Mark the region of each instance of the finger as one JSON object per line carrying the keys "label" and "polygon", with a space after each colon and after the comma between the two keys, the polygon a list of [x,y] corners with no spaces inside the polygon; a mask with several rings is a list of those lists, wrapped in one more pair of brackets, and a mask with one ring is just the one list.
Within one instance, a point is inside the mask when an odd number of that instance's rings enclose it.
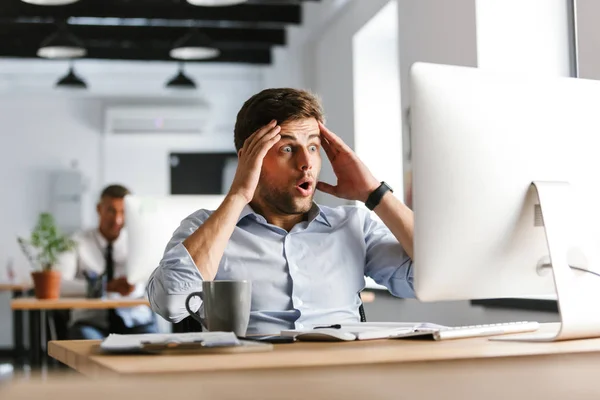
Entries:
{"label": "finger", "polygon": [[274,136],[270,137],[264,137],[256,147],[255,151],[256,157],[260,158],[262,161],[270,149],[282,138],[278,131]]}
{"label": "finger", "polygon": [[332,161],[334,160],[338,152],[337,152],[333,149],[332,148],[329,142],[326,138],[323,137],[321,141],[322,147],[326,154],[329,160]]}
{"label": "finger", "polygon": [[325,126],[322,122],[318,121],[321,135],[328,141],[332,148],[338,148],[346,151],[351,149],[345,144],[341,138],[340,138],[327,128]]}
{"label": "finger", "polygon": [[318,183],[317,181],[316,189],[328,194],[335,196],[336,196],[337,192],[337,187],[321,181],[319,181]]}
{"label": "finger", "polygon": [[282,126],[278,125],[265,132],[261,132],[261,135],[256,137],[249,145],[247,152],[251,154],[255,152],[255,150],[261,147],[261,144],[269,140],[279,134]]}
{"label": "finger", "polygon": [[251,148],[257,139],[258,139],[275,127],[277,124],[276,120],[272,120],[272,121],[258,129],[249,136],[246,140],[243,147],[247,149]]}
{"label": "finger", "polygon": [[272,129],[277,126],[277,122],[276,120],[272,120],[267,124],[258,129],[249,136],[246,140],[243,147],[247,149],[251,147],[256,140],[259,139],[266,134]]}

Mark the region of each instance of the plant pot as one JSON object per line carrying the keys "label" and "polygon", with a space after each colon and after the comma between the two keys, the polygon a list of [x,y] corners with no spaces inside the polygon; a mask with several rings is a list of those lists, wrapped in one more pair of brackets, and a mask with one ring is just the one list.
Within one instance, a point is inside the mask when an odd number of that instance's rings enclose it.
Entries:
{"label": "plant pot", "polygon": [[49,270],[50,271],[32,272],[32,276],[34,285],[34,289],[35,297],[39,299],[56,299],[60,297],[61,274],[59,271]]}

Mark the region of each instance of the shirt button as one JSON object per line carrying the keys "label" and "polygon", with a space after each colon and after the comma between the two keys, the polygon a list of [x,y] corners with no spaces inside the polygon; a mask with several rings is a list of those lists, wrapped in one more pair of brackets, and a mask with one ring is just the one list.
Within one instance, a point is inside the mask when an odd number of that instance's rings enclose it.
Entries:
{"label": "shirt button", "polygon": [[297,327],[300,329],[304,328],[304,325],[299,323],[298,325],[297,323]]}
{"label": "shirt button", "polygon": [[296,301],[296,302],[298,306],[302,306],[303,305],[303,301],[301,299],[297,298]]}

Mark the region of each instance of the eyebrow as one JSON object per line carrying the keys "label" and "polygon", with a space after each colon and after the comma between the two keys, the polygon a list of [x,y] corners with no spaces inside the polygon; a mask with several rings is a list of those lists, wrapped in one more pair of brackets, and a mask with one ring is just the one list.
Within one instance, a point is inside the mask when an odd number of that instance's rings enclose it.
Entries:
{"label": "eyebrow", "polygon": [[[297,141],[296,137],[295,136],[287,135],[283,134],[285,135],[281,135],[281,138],[282,140],[287,139],[295,141]],[[321,139],[320,138],[320,134],[312,134],[307,138],[310,140],[317,138]]]}

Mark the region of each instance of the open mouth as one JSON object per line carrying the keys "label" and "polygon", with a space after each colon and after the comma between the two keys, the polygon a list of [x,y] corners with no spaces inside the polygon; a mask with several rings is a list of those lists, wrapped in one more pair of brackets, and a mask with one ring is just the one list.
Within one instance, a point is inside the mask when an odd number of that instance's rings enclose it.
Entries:
{"label": "open mouth", "polygon": [[303,179],[298,183],[296,187],[299,192],[300,192],[301,196],[306,197],[310,196],[312,193],[312,186],[313,186],[311,181],[307,179]]}
{"label": "open mouth", "polygon": [[300,183],[299,187],[305,190],[308,190],[310,188],[310,184],[309,182],[305,182],[301,184]]}

